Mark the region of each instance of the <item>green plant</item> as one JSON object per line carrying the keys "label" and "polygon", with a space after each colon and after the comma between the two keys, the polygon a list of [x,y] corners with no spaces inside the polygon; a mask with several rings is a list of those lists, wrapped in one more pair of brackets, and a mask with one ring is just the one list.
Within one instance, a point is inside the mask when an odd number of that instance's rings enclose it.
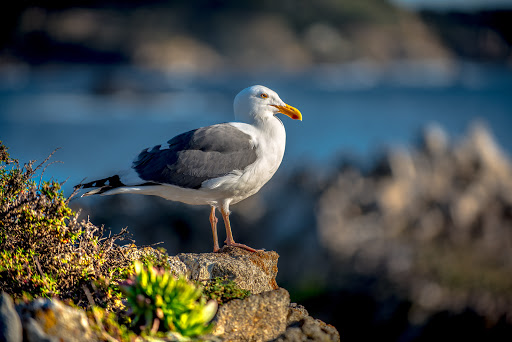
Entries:
{"label": "green plant", "polygon": [[[27,297],[57,297],[61,299],[70,299],[75,303],[85,307],[95,304],[112,309],[123,308],[117,282],[126,279],[132,272],[132,261],[137,257],[137,247],[122,247],[114,243],[126,237],[127,231],[105,237],[103,227],[97,227],[88,221],[78,221],[78,214],[69,208],[70,197],[66,199],[61,189],[61,184],[55,181],[42,181],[44,171],[49,164],[50,157],[35,167],[33,161],[21,166],[18,161],[10,157],[5,146],[0,141],[0,290],[4,291],[16,298]],[[90,289],[92,302],[86,296],[84,287]],[[42,169],[38,180],[35,175]]]}
{"label": "green plant", "polygon": [[139,324],[143,332],[150,335],[155,335],[158,331],[165,332],[175,332],[187,337],[192,337],[207,334],[213,326],[209,323],[216,313],[217,305],[215,301],[206,302],[205,298],[202,294],[201,288],[181,277],[177,278],[167,271],[155,268],[151,265],[145,266],[140,262],[135,261],[135,274],[120,287],[125,294],[129,308],[133,316],[133,325]]}
{"label": "green plant", "polygon": [[207,282],[204,288],[203,292],[207,299],[211,299],[216,300],[219,305],[221,305],[233,299],[243,299],[249,297],[252,293],[248,290],[243,290],[232,280],[227,279],[227,277],[219,277]]}

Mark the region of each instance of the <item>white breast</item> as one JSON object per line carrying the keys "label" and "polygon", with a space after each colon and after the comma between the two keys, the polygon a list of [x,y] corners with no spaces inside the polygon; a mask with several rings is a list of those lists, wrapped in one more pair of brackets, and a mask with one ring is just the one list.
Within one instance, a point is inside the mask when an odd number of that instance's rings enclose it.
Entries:
{"label": "white breast", "polygon": [[270,180],[279,167],[283,158],[285,149],[286,135],[284,128],[280,120],[275,118],[262,127],[255,126],[242,123],[234,122],[230,124],[251,136],[253,142],[256,149],[257,157],[256,161],[240,172],[234,172],[229,175],[209,180],[203,183],[202,188],[206,188],[218,193],[219,197],[229,198],[232,204],[236,203],[254,194],[260,190],[262,186]]}

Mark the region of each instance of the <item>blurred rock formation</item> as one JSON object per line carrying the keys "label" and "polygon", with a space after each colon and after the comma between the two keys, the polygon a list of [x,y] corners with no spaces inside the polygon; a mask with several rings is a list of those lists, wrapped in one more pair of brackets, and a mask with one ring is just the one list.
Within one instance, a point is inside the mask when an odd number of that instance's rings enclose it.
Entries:
{"label": "blurred rock formation", "polygon": [[[475,24],[471,16],[454,28],[446,24],[446,19],[436,17],[434,12],[426,16],[395,6],[391,2],[380,0],[348,1],[342,6],[335,1],[303,2],[294,7],[287,3],[264,2],[256,6],[250,3],[231,1],[212,4],[197,1],[188,3],[174,2],[141,2],[98,4],[77,7],[72,4],[55,2],[52,6],[17,6],[4,14],[10,18],[4,23],[5,29],[0,38],[0,63],[27,63],[33,65],[56,63],[130,64],[173,72],[198,73],[214,73],[220,70],[277,70],[292,71],[305,70],[313,65],[336,64],[363,60],[382,65],[398,60],[434,60],[449,64],[457,55],[467,51],[462,48],[473,43],[474,30],[464,26],[465,21]],[[498,55],[492,54],[493,60],[509,58],[510,45],[503,33],[486,21],[481,31],[493,33],[497,38],[479,50],[503,51]],[[446,37],[458,37],[460,32],[465,33],[457,41],[458,50],[453,51]],[[498,18],[507,18],[507,13]]]}
{"label": "blurred rock formation", "polygon": [[322,242],[334,259],[347,261],[359,272],[381,274],[403,290],[412,302],[411,315],[412,320],[422,320],[433,312],[445,310],[460,312],[469,307],[494,323],[504,316],[512,320],[512,211],[512,166],[484,126],[476,125],[466,138],[456,143],[450,143],[445,133],[438,127],[427,128],[418,149],[390,151],[374,169],[366,173],[356,168],[347,167],[338,171],[319,199],[317,228]]}

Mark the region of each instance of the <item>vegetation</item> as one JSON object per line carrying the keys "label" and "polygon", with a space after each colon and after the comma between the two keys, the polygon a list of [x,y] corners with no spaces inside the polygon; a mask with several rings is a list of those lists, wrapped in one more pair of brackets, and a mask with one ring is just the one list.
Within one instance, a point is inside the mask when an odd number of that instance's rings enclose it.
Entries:
{"label": "vegetation", "polygon": [[[117,281],[126,279],[131,272],[136,248],[127,248],[119,246],[115,242],[126,238],[126,229],[118,234],[104,236],[104,227],[97,227],[88,221],[78,221],[78,213],[73,212],[68,205],[70,198],[65,198],[61,190],[61,184],[55,181],[41,181],[44,171],[48,164],[49,157],[42,163],[35,167],[32,161],[20,168],[19,161],[10,158],[6,148],[0,141],[0,289],[17,298],[24,297],[54,297],[71,300],[82,307],[89,307],[92,303],[109,309],[120,309],[122,306],[120,298],[121,294],[117,287]],[[40,168],[43,168],[38,183],[34,179]],[[90,302],[84,289],[88,289],[94,303]]]}
{"label": "vegetation", "polygon": [[206,298],[215,300],[220,305],[221,305],[233,299],[243,299],[249,297],[252,293],[248,290],[244,290],[239,287],[235,282],[224,277],[218,277],[213,280],[208,282],[207,282],[204,288],[204,294]]}

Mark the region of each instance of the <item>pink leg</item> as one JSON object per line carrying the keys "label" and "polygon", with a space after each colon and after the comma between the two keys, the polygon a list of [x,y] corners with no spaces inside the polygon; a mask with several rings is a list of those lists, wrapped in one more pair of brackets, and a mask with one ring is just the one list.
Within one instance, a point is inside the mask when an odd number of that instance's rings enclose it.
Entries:
{"label": "pink leg", "polygon": [[216,216],[215,215],[215,207],[211,206],[210,221],[212,230],[214,247],[213,246],[213,251],[216,252],[219,250],[218,238],[217,233],[217,224],[218,220]]}
{"label": "pink leg", "polygon": [[225,244],[228,246],[230,246],[242,248],[252,252],[262,251],[261,250],[257,250],[248,246],[243,244],[237,243],[234,241],[230,225],[229,216],[229,211],[224,209],[223,210],[222,206],[220,210],[225,224],[227,239],[226,237]]}

